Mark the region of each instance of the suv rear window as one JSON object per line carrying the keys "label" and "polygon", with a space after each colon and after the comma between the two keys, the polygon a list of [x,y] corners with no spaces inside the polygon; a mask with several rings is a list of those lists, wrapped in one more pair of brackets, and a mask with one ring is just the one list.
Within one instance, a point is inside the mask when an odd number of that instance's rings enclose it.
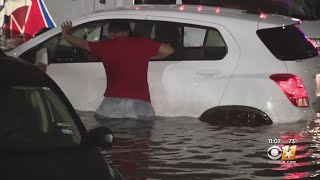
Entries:
{"label": "suv rear window", "polygon": [[294,25],[289,26],[281,27],[265,29],[257,30],[257,34],[262,41],[271,52],[276,57],[280,60],[287,61],[291,61],[305,59],[317,56],[319,51],[315,48],[305,35],[299,28]]}

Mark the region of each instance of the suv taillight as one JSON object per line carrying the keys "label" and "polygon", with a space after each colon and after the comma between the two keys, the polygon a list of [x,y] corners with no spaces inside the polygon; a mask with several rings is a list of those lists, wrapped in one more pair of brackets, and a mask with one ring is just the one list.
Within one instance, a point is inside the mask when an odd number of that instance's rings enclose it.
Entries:
{"label": "suv taillight", "polygon": [[274,80],[279,86],[281,89],[286,95],[293,105],[297,106],[298,107],[309,107],[308,93],[301,79],[297,76],[290,74],[275,74],[270,76],[270,79]]}

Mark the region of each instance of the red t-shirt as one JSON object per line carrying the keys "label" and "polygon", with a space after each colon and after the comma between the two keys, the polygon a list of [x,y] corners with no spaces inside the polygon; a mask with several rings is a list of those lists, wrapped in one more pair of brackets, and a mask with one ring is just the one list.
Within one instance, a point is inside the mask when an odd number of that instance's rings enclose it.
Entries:
{"label": "red t-shirt", "polygon": [[145,38],[137,38],[129,37],[127,38],[116,38],[112,40],[103,41],[97,42],[89,42],[89,47],[93,55],[101,58],[106,71],[107,81],[107,87],[105,91],[104,96],[109,97],[124,98],[128,98],[141,100],[145,101],[150,102],[150,97],[148,83],[147,79],[148,67],[148,62],[151,56],[156,56],[160,47],[161,43]]}

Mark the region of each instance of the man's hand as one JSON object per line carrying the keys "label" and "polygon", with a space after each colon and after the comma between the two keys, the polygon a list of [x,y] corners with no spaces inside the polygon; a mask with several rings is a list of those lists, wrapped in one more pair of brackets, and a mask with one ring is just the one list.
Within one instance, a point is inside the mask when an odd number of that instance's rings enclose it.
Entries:
{"label": "man's hand", "polygon": [[85,39],[80,38],[73,35],[72,34],[73,30],[72,23],[71,21],[66,21],[61,25],[63,38],[73,46],[78,47],[79,47],[86,50],[91,52],[90,47],[89,49],[88,41]]}
{"label": "man's hand", "polygon": [[166,57],[172,54],[173,52],[174,54],[174,49],[168,44],[161,44],[160,49],[159,47],[158,53],[157,55],[150,58],[151,59],[161,59]]}
{"label": "man's hand", "polygon": [[67,35],[71,35],[73,31],[72,22],[71,21],[67,21],[63,23],[62,23],[61,27],[62,29],[62,33],[64,37]]}

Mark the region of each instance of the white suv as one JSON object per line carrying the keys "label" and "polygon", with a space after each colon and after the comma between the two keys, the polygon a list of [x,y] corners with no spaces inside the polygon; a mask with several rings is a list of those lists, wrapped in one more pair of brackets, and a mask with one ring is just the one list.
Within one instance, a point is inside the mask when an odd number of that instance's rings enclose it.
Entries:
{"label": "white suv", "polygon": [[[158,116],[184,116],[218,118],[231,116],[231,112],[236,112],[236,117],[241,117],[247,119],[259,119],[282,123],[304,120],[315,119],[320,107],[319,97],[320,59],[316,50],[301,31],[295,26],[298,22],[284,16],[247,14],[237,10],[201,6],[171,5],[142,5],[100,12],[79,18],[73,22],[76,29],[74,35],[93,41],[108,39],[108,25],[112,20],[121,19],[130,23],[132,28],[132,36],[146,37],[159,41],[168,43],[175,48],[175,53],[166,59],[150,61],[148,79],[152,103]],[[62,89],[76,109],[87,111],[95,111],[102,100],[106,84],[105,72],[102,64],[99,59],[93,57],[87,52],[69,45],[61,36],[61,28],[55,28],[25,43],[7,54],[34,62],[38,52],[47,52],[49,66],[47,72],[57,83]]]}

